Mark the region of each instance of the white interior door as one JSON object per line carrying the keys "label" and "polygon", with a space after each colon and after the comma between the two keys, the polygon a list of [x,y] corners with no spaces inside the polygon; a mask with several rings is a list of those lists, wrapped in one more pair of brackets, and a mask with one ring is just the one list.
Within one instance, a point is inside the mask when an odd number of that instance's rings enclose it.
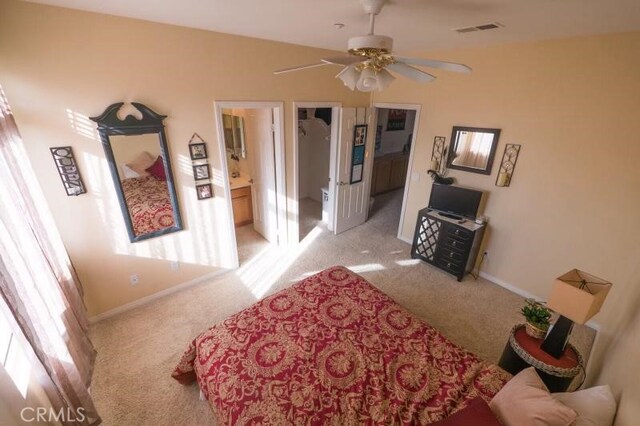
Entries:
{"label": "white interior door", "polygon": [[274,158],[275,158],[273,112],[271,108],[249,110],[248,116],[252,124],[246,126],[246,138],[252,141],[251,146],[254,152],[247,154],[252,162],[252,193],[254,229],[268,241],[272,243],[278,243],[277,203],[275,165]]}
{"label": "white interior door", "polygon": [[[370,180],[370,169],[371,153],[375,131],[370,127],[371,119],[370,110],[366,108],[342,108],[340,118],[340,132],[338,140],[336,178],[333,182],[335,186],[334,221],[334,233],[338,234],[366,222],[368,213]],[[352,183],[352,160],[354,144],[354,133],[355,125],[368,124],[365,146],[364,162],[361,167],[362,179],[356,183]]]}

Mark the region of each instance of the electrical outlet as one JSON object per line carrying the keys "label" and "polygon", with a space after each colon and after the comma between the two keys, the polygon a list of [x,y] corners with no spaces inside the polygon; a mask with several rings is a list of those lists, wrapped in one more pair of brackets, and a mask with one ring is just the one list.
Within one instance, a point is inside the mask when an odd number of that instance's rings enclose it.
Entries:
{"label": "electrical outlet", "polygon": [[172,261],[170,264],[170,269],[173,271],[178,271],[180,268],[179,262],[177,261]]}
{"label": "electrical outlet", "polygon": [[139,276],[136,274],[134,274],[130,276],[130,285],[132,285],[133,286],[138,284],[139,282]]}

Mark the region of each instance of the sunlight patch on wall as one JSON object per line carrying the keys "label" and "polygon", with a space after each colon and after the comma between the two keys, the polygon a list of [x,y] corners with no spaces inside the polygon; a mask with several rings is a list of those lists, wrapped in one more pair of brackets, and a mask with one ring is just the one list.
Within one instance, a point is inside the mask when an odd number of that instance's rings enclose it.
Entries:
{"label": "sunlight patch on wall", "polygon": [[215,231],[224,227],[218,224],[228,223],[225,200],[219,197],[203,201],[197,200],[194,185],[181,185],[179,205],[182,214],[184,230],[171,234],[134,243],[130,242],[108,164],[105,158],[85,152],[83,156],[86,167],[85,179],[98,211],[110,248],[115,254],[159,260],[174,261],[209,266],[234,267],[230,240],[224,236],[220,237]]}
{"label": "sunlight patch on wall", "polygon": [[90,120],[87,116],[71,110],[67,108],[66,111],[67,118],[71,127],[74,132],[79,135],[92,140],[99,141],[99,136],[96,128],[96,124]]}
{"label": "sunlight patch on wall", "polygon": [[217,169],[213,169],[211,170],[212,178],[212,184],[219,187],[224,188],[224,173],[221,171]]}
{"label": "sunlight patch on wall", "polygon": [[185,155],[179,155],[177,158],[177,166],[175,171],[174,169],[174,173],[182,173],[190,177],[193,177],[193,173],[192,162],[190,158]]}
{"label": "sunlight patch on wall", "polygon": [[125,224],[120,212],[120,208],[113,185],[110,171],[106,159],[86,152],[83,154],[84,162],[88,167],[85,168],[85,179],[89,191],[92,195],[106,233],[110,240],[110,244],[114,252],[119,253],[123,252],[128,242]]}

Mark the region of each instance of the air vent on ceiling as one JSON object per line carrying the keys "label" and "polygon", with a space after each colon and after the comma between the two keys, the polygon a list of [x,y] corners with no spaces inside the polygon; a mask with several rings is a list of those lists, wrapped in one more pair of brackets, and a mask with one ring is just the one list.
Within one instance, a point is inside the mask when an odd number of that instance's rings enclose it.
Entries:
{"label": "air vent on ceiling", "polygon": [[490,30],[499,28],[504,27],[504,25],[498,22],[493,22],[495,23],[491,23],[475,26],[463,28],[455,29],[455,31],[462,34],[467,33],[478,31]]}

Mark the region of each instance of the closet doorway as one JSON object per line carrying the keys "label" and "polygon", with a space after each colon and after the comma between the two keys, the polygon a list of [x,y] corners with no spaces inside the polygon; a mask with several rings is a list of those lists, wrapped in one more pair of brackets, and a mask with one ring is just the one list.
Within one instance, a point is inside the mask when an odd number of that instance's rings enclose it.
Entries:
{"label": "closet doorway", "polygon": [[341,103],[317,102],[300,102],[294,104],[294,154],[296,161],[294,184],[296,197],[294,210],[297,218],[297,227],[293,231],[292,241],[297,242],[301,241],[316,227],[325,227],[329,230],[333,230],[335,187],[331,181],[331,176],[335,176],[337,141]]}

